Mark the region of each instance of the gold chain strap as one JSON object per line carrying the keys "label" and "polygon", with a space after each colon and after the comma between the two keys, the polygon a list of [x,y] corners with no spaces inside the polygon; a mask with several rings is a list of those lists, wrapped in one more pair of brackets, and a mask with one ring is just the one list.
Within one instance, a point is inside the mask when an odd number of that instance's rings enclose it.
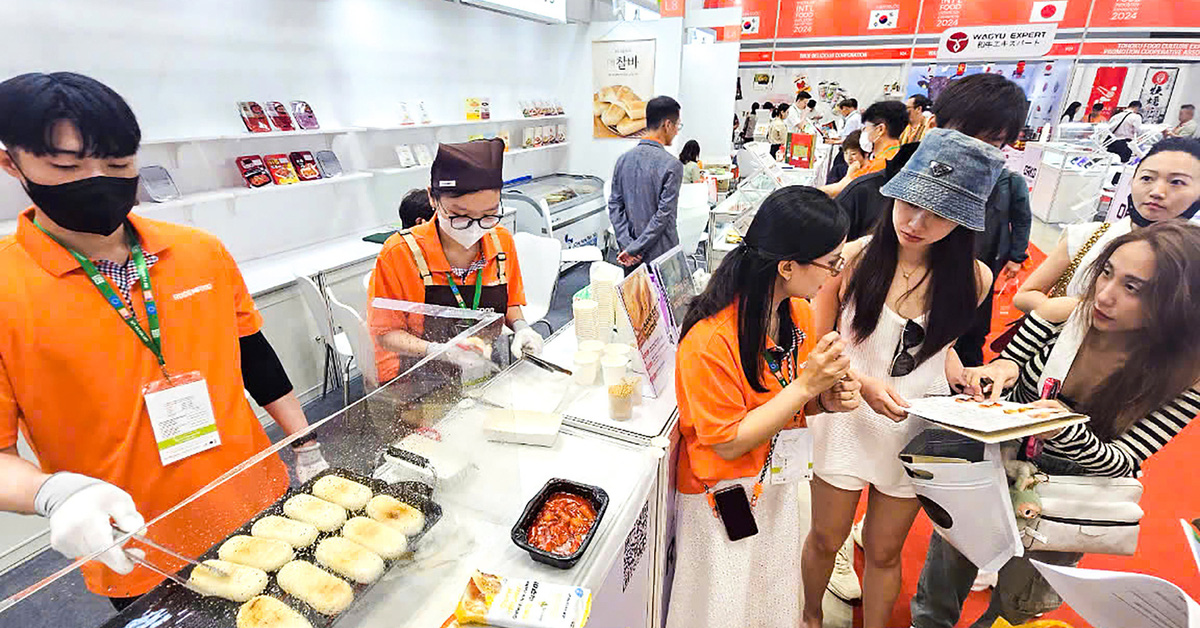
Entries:
{"label": "gold chain strap", "polygon": [[1051,298],[1064,296],[1068,287],[1072,280],[1082,261],[1090,250],[1099,240],[1111,225],[1111,223],[1105,222],[1100,225],[1074,257],[1068,267],[1059,278],[1052,288],[1049,294]]}

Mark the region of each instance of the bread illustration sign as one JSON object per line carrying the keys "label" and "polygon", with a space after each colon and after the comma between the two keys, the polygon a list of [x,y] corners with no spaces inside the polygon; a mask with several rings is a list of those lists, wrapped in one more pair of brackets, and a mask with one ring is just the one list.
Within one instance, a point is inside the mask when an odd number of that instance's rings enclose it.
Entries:
{"label": "bread illustration sign", "polygon": [[599,124],[620,137],[630,137],[646,129],[646,101],[629,87],[624,85],[614,85],[605,87],[594,93],[594,114]]}
{"label": "bread illustration sign", "polygon": [[654,97],[655,40],[607,40],[593,42],[593,104],[594,136],[598,138],[639,138],[646,134],[646,102]]}

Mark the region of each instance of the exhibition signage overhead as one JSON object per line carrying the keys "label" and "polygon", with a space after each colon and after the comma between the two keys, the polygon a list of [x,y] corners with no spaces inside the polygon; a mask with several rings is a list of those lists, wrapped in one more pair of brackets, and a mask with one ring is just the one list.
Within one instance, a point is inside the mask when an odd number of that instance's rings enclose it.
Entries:
{"label": "exhibition signage overhead", "polygon": [[965,60],[1014,60],[1039,58],[1051,51],[1057,28],[1052,24],[967,27],[956,27],[944,30],[937,51],[937,59],[950,61]]}
{"label": "exhibition signage overhead", "polygon": [[566,8],[567,0],[461,0],[465,4],[473,5],[543,22],[560,23],[566,23]]}
{"label": "exhibition signage overhead", "polygon": [[988,26],[1002,24],[1056,25],[1059,29],[1080,28],[1086,25],[1090,0],[1002,0],[998,1],[974,0],[924,0],[921,14],[920,33],[941,33],[950,28]]}

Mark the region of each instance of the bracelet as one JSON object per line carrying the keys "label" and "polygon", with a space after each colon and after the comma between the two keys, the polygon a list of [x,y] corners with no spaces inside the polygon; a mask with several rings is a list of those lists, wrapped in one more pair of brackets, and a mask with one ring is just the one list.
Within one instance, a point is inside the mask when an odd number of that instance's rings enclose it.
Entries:
{"label": "bracelet", "polygon": [[820,410],[825,413],[832,413],[824,404],[819,394],[816,398],[817,404]]}
{"label": "bracelet", "polygon": [[299,438],[295,441],[290,444],[291,449],[295,449],[312,442],[316,441],[318,437],[317,437],[316,433],[309,433],[309,434]]}

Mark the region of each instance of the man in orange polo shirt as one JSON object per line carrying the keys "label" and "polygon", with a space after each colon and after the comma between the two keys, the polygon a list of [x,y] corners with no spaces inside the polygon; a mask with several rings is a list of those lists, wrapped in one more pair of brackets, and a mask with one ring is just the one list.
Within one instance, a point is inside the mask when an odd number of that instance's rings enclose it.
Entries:
{"label": "man in orange polo shirt", "polygon": [[[71,73],[21,75],[0,84],[0,168],[19,181],[35,204],[20,216],[16,235],[0,239],[0,478],[0,510],[38,513],[50,519],[51,546],[73,559],[101,554],[82,567],[90,591],[109,597],[119,610],[162,580],[156,573],[134,563],[115,543],[114,526],[131,533],[271,444],[242,392],[246,388],[284,430],[292,434],[308,427],[303,411],[275,354],[260,332],[262,322],[234,260],[217,239],[200,231],[130,215],[137,189],[140,130],[131,109],[118,94],[91,78]],[[287,467],[272,455],[216,490],[222,499],[204,498],[148,528],[145,535],[179,553],[196,556],[281,495],[288,485]],[[296,449],[297,474],[304,478],[326,466],[315,441]],[[37,455],[40,469],[17,456],[18,431]],[[166,556],[151,553],[159,565]]]}
{"label": "man in orange polo shirt", "polygon": [[830,196],[836,198],[855,178],[884,170],[888,161],[895,157],[901,145],[899,139],[905,128],[908,121],[908,114],[905,105],[897,101],[880,101],[871,105],[862,115],[863,125],[860,131],[860,146],[869,157],[867,164],[859,169],[849,171],[841,181],[818,188]]}
{"label": "man in orange polo shirt", "polygon": [[[506,322],[515,332],[511,350],[518,359],[526,350],[536,354],[542,350],[542,339],[524,319],[521,308],[526,303],[520,269],[512,235],[499,224],[502,213],[500,201],[504,144],[498,139],[440,145],[431,170],[430,203],[435,209],[435,219],[389,237],[376,261],[370,288],[370,297],[474,310],[485,308],[504,313]],[[461,366],[469,366],[481,357],[468,348],[442,345],[454,334],[421,326],[380,308],[372,308],[370,325],[377,344],[377,362],[380,382],[387,382],[399,374],[399,356],[416,357],[435,355]]]}

